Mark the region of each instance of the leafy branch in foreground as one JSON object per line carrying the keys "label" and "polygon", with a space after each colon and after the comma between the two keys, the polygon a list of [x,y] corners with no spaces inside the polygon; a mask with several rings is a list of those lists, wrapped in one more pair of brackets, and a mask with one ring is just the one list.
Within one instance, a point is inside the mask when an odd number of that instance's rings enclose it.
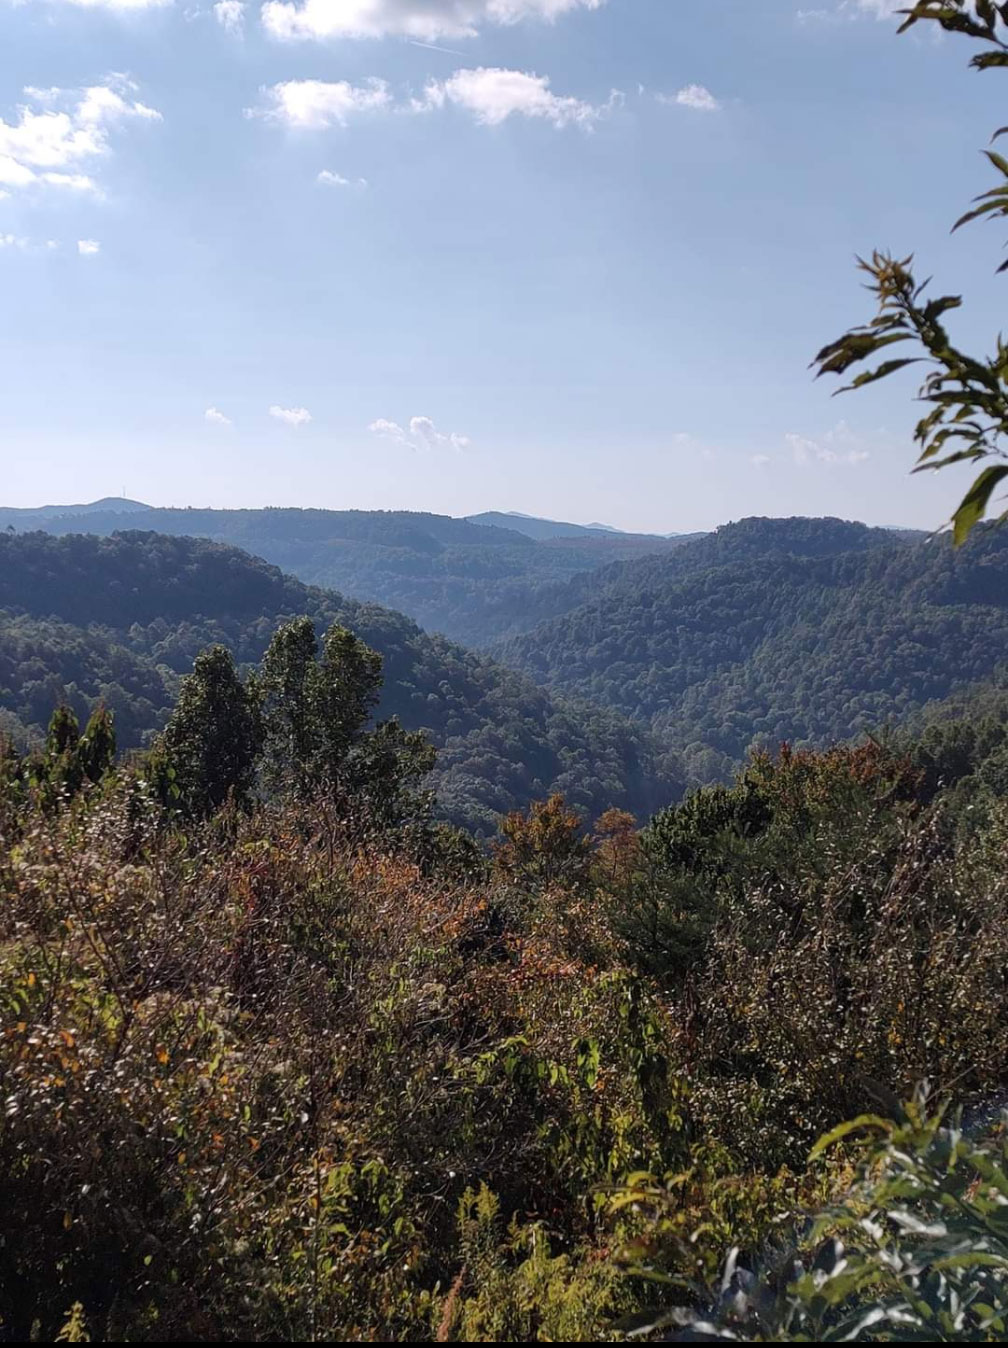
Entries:
{"label": "leafy branch in foreground", "polygon": [[[652,1315],[638,1314],[620,1325],[635,1334],[675,1326],[674,1338],[775,1342],[800,1341],[1003,1341],[1008,1331],[1008,1149],[1003,1122],[997,1139],[977,1142],[966,1135],[958,1118],[950,1123],[928,1109],[925,1091],[920,1091],[898,1120],[867,1114],[831,1131],[813,1148],[812,1159],[858,1132],[870,1135],[861,1150],[855,1181],[844,1200],[814,1217],[796,1242],[753,1273],[739,1266],[737,1248],[728,1256],[719,1287],[712,1295],[685,1283],[682,1288],[707,1308],[699,1312],[682,1306]],[[633,1197],[660,1214],[664,1195],[643,1189]]]}
{"label": "leafy branch in foreground", "polygon": [[[931,366],[917,396],[931,408],[917,423],[914,436],[920,451],[915,471],[943,468],[955,463],[996,459],[980,471],[953,515],[954,541],[960,545],[987,513],[993,493],[1008,471],[1008,347],[999,334],[993,357],[975,358],[955,348],[941,320],[946,311],[960,307],[962,297],[950,295],[925,300],[926,281],[918,284],[911,269],[912,256],[901,260],[876,250],[870,261],[858,258],[859,267],[871,277],[866,287],[878,298],[877,317],[822,348],[813,362],[818,374],[842,374],[896,344],[911,342],[920,354],[886,359],[856,375],[839,393],[883,379],[911,364],[924,362]],[[988,44],[989,48],[973,57],[970,65],[979,70],[1008,66],[1008,46],[1002,36],[1008,24],[1008,4],[996,4],[989,0],[924,0],[903,12],[902,33],[919,21],[934,20],[946,31],[958,32]],[[953,230],[982,216],[1008,216],[1008,160],[989,148],[985,153],[1004,181],[975,199],[974,206],[953,225]],[[996,131],[995,141],[1008,127]],[[997,270],[1008,270],[1008,261]]]}

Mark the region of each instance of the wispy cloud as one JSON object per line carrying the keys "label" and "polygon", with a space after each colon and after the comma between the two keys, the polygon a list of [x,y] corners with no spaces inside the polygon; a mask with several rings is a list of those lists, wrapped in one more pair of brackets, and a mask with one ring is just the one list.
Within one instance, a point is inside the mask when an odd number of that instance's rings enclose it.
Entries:
{"label": "wispy cloud", "polygon": [[331,186],[353,188],[367,188],[367,180],[362,177],[350,179],[336,172],[326,169],[318,173],[316,181],[321,184]]}
{"label": "wispy cloud", "polygon": [[340,38],[374,38],[397,36],[428,42],[441,38],[473,37],[487,25],[512,25],[527,19],[553,20],[578,9],[593,10],[600,8],[605,0],[303,0],[300,4],[285,0],[268,0],[262,11],[263,26],[270,35],[281,40]]}
{"label": "wispy cloud", "polygon": [[393,104],[387,82],[373,77],[363,85],[355,86],[346,81],[327,82],[314,79],[286,81],[263,89],[268,107],[258,114],[297,129],[320,129],[335,125],[344,126],[354,117],[387,109]]}
{"label": "wispy cloud", "polygon": [[421,97],[410,97],[397,101],[386,81],[375,77],[356,87],[347,81],[291,80],[264,88],[266,107],[247,112],[296,129],[308,130],[347,125],[351,119],[378,113],[428,114],[452,106],[469,113],[479,124],[496,126],[513,116],[542,119],[556,127],[577,125],[588,129],[622,100],[622,95],[614,90],[605,104],[593,104],[571,96],[554,93],[548,77],[517,70],[481,67],[456,70],[448,79],[429,81]]}
{"label": "wispy cloud", "polygon": [[77,240],[77,245],[78,253],[82,256],[92,256],[96,255],[100,252],[101,246],[99,241],[88,239]]}
{"label": "wispy cloud", "polygon": [[205,420],[211,424],[229,428],[233,426],[232,420],[215,407],[211,406],[205,410],[204,415]]}
{"label": "wispy cloud", "polygon": [[791,451],[793,460],[799,467],[817,463],[836,466],[856,466],[870,458],[870,453],[865,447],[863,439],[854,433],[846,422],[842,422],[816,440],[793,432],[786,434],[784,438]]}
{"label": "wispy cloud", "polygon": [[213,12],[218,24],[233,36],[239,36],[243,33],[245,17],[245,3],[241,0],[217,0],[213,7]]}
{"label": "wispy cloud", "polygon": [[380,418],[370,424],[368,430],[383,438],[391,440],[413,450],[433,450],[449,448],[460,452],[470,447],[471,441],[468,436],[456,432],[444,433],[438,430],[431,418],[424,416],[415,416],[410,419],[407,429],[393,421]]}
{"label": "wispy cloud", "polygon": [[496,126],[511,116],[543,119],[557,127],[576,125],[588,128],[622,99],[615,90],[606,104],[594,105],[571,96],[562,96],[551,91],[549,77],[511,69],[481,67],[474,69],[460,69],[444,81],[432,81],[426,87],[423,100],[414,104],[417,110],[440,108],[450,103],[469,112],[478,123]]}
{"label": "wispy cloud", "polygon": [[656,95],[657,101],[663,104],[685,107],[698,111],[709,112],[714,112],[722,110],[722,104],[705,86],[698,84],[690,84],[681,89],[676,93],[672,95],[660,93]]}
{"label": "wispy cloud", "polygon": [[7,188],[55,187],[75,191],[98,191],[98,185],[90,174],[81,172],[80,165],[100,161],[110,153],[112,131],[126,121],[161,121],[161,113],[132,97],[138,87],[122,77],[111,77],[106,83],[76,90],[24,88],[25,102],[19,105],[11,122],[0,118],[0,186]]}
{"label": "wispy cloud", "polygon": [[797,10],[796,19],[801,24],[809,25],[870,17],[881,20],[894,18],[900,11],[909,7],[909,0],[836,0],[832,6]]}
{"label": "wispy cloud", "polygon": [[287,408],[277,405],[271,405],[269,409],[269,415],[280,422],[296,428],[311,422],[312,417],[309,411],[303,407]]}

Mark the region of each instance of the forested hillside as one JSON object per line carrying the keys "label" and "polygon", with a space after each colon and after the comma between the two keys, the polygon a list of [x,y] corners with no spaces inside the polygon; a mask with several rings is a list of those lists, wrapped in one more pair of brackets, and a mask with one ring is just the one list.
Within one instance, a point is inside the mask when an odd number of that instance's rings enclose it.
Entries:
{"label": "forested hillside", "polygon": [[1008,652],[1008,534],[988,530],[957,552],[945,537],[929,541],[831,520],[747,520],[690,544],[671,556],[628,563],[571,582],[583,603],[496,647],[496,653],[550,689],[594,699],[650,725],[665,743],[685,752],[690,776],[703,781],[727,775],[752,745],[822,744],[905,719],[923,704],[993,675]]}
{"label": "forested hillside", "polygon": [[[186,684],[165,737],[146,761],[115,765],[100,716],[80,737],[65,712],[54,718],[45,748],[24,757],[0,736],[0,1076],[4,1108],[0,1139],[0,1337],[3,1341],[510,1342],[616,1341],[653,1324],[669,1337],[712,1339],[711,1318],[734,1341],[850,1341],[894,1306],[892,1339],[1004,1341],[1008,1145],[990,1131],[1008,1086],[1008,885],[1008,750],[1003,703],[987,698],[978,718],[934,722],[919,742],[755,756],[732,787],[701,788],[642,828],[610,810],[590,828],[556,796],[506,818],[491,854],[424,819],[371,813],[375,795],[345,796],[347,757],[305,791],[283,726],[307,704],[265,696],[263,756],[287,778],[277,797],[190,793],[219,775],[235,705],[219,695],[199,701],[231,661],[217,651]],[[309,739],[331,744],[352,705],[310,698]],[[948,1097],[967,1107],[967,1127],[938,1111]],[[337,651],[329,676],[349,672]]]}
{"label": "forested hillside", "polygon": [[82,717],[97,698],[114,710],[120,746],[136,746],[163,724],[182,676],[202,649],[217,642],[227,645],[242,666],[259,660],[279,623],[295,615],[309,614],[320,629],[334,622],[345,624],[383,656],[385,683],[379,715],[398,716],[406,728],[427,730],[441,752],[434,780],[448,816],[482,830],[492,829],[499,813],[557,788],[587,809],[598,811],[615,802],[642,816],[678,795],[682,780],[658,762],[648,738],[611,711],[564,705],[535,687],[529,680],[420,629],[405,616],[307,586],[259,560],[225,545],[135,531],[107,538],[38,533],[0,535],[0,707],[38,737],[56,704],[64,697]]}
{"label": "forested hillside", "polygon": [[558,528],[555,536],[545,521],[537,539],[506,525],[507,515],[486,516],[478,522],[420,512],[277,509],[249,510],[158,509],[110,498],[87,506],[26,510],[0,509],[0,530],[42,529],[58,535],[81,531],[105,535],[126,528],[142,527],[165,534],[203,537],[232,544],[271,562],[304,581],[406,613],[423,627],[475,647],[503,634],[523,630],[539,616],[556,611],[554,593],[567,603],[563,584],[573,576],[607,566],[611,561],[672,549],[680,542],[651,536]]}

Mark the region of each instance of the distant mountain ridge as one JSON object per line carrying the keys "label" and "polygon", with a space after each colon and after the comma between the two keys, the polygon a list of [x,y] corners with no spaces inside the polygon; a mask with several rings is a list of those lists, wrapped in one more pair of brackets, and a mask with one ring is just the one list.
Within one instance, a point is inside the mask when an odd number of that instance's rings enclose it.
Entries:
{"label": "distant mountain ridge", "polygon": [[614,802],[643,817],[680,793],[683,783],[671,758],[659,757],[649,735],[609,710],[569,705],[542,692],[527,678],[419,628],[406,616],[308,585],[233,547],[201,539],[124,530],[112,536],[0,532],[0,728],[21,738],[40,735],[54,707],[65,699],[83,716],[100,699],[114,711],[121,747],[136,746],[165,722],[180,680],[201,650],[220,641],[244,666],[258,661],[279,623],[305,613],[321,628],[339,621],[384,656],[383,716],[397,715],[408,728],[425,730],[440,749],[434,780],[446,816],[482,832],[493,832],[499,814],[558,790],[594,817]]}
{"label": "distant mountain ridge", "polygon": [[495,644],[497,658],[530,674],[542,687],[609,705],[650,726],[665,744],[685,753],[687,770],[696,779],[724,777],[753,745],[821,744],[904,720],[928,702],[990,678],[1008,662],[1008,530],[983,529],[966,548],[954,550],[949,539],[893,532],[837,520],[770,520],[753,518],[733,524],[662,557],[642,558],[571,579],[563,596],[552,596],[559,610],[524,633]]}
{"label": "distant mountain ridge", "polygon": [[61,518],[113,514],[139,514],[153,509],[144,503],[123,497],[105,497],[93,502],[67,505],[46,505],[38,507],[0,507],[0,528],[5,529],[26,524],[36,528],[34,522],[50,518]]}
{"label": "distant mountain ridge", "polygon": [[523,629],[540,613],[542,594],[582,572],[593,571],[616,559],[638,557],[677,546],[677,542],[599,530],[537,540],[521,530],[519,517],[499,516],[503,523],[480,522],[423,512],[393,511],[339,511],[281,508],[234,510],[155,508],[117,498],[106,498],[87,507],[44,507],[29,511],[0,508],[0,531],[41,528],[58,535],[81,530],[105,536],[129,527],[143,527],[165,535],[201,537],[233,544],[280,567],[301,580],[406,613],[427,630],[441,632],[470,646],[482,646],[494,638]]}
{"label": "distant mountain ridge", "polygon": [[489,511],[464,517],[472,523],[494,527],[512,529],[538,541],[562,538],[607,537],[614,536],[627,538],[652,540],[659,546],[677,535],[642,534],[620,530],[603,524],[582,525],[533,516],[518,512]]}

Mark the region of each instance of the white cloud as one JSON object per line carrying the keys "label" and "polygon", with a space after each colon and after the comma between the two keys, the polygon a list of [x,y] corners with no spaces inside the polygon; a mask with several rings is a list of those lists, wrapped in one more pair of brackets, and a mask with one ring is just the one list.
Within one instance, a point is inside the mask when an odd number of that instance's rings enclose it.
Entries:
{"label": "white cloud", "polygon": [[690,84],[681,89],[674,95],[657,94],[658,101],[664,104],[681,106],[700,111],[711,112],[721,110],[722,105],[711,93],[707,88],[699,84]]}
{"label": "white cloud", "polygon": [[444,82],[433,81],[426,87],[424,101],[414,105],[417,110],[443,107],[447,101],[468,111],[482,124],[498,125],[511,115],[545,119],[558,128],[572,124],[589,126],[620,98],[614,91],[608,105],[596,106],[572,97],[557,95],[550,91],[550,78],[516,70],[480,67],[476,69],[460,69]]}
{"label": "white cloud", "polygon": [[[86,88],[77,109],[77,117],[83,125],[92,126],[119,121],[125,118],[138,117],[144,120],[161,121],[161,113],[138,101],[127,101],[110,83]],[[130,81],[119,78],[116,82],[129,93],[137,91],[137,86]],[[59,90],[49,90],[47,96],[58,94]]]}
{"label": "white cloud", "polygon": [[[396,103],[386,81],[374,77],[358,87],[346,81],[294,80],[263,88],[268,105],[265,109],[247,111],[248,116],[262,116],[297,129],[323,129],[334,125],[345,126],[351,118],[369,113],[398,111],[423,114],[452,105],[464,109],[483,125],[498,125],[512,115],[543,119],[558,127],[575,124],[588,128],[623,99],[621,94],[614,90],[605,104],[594,105],[575,98],[553,94],[548,77],[510,69],[482,68],[457,70],[445,81],[430,81],[422,97]],[[324,171],[317,180],[336,185],[347,185],[340,175]]]}
{"label": "white cloud", "polygon": [[415,416],[410,419],[407,429],[392,421],[380,418],[370,424],[367,429],[377,435],[394,441],[414,450],[432,450],[448,448],[461,452],[471,446],[471,441],[468,436],[455,432],[445,433],[438,431],[431,418],[424,416]]}
{"label": "white cloud", "polygon": [[292,427],[298,427],[311,422],[312,418],[308,410],[304,408],[285,408],[278,405],[272,405],[269,409],[270,416]]}
{"label": "white cloud", "polygon": [[53,251],[62,247],[59,241],[52,239],[48,239],[43,242],[36,242],[28,238],[8,233],[0,233],[0,248],[16,248],[29,251]]}
{"label": "white cloud", "polygon": [[384,438],[392,439],[403,444],[409,444],[407,435],[403,428],[396,423],[383,418],[380,418],[369,424],[368,430]]}
{"label": "white cloud", "polygon": [[880,20],[895,17],[900,11],[910,7],[909,0],[838,0],[833,8],[799,9],[796,13],[797,21],[801,24],[834,23],[838,21],[858,19],[859,17],[872,16]]}
{"label": "white cloud", "polygon": [[294,128],[315,129],[337,125],[344,126],[351,117],[386,109],[392,104],[387,82],[372,77],[364,86],[353,86],[348,81],[327,82],[313,79],[286,81],[264,89],[271,106],[264,115]]}
{"label": "white cloud", "polygon": [[215,407],[211,406],[204,411],[204,418],[208,423],[225,427],[233,427],[233,421]]}
{"label": "white cloud", "polygon": [[239,36],[243,31],[245,15],[245,5],[242,0],[217,0],[213,7],[213,12],[219,25],[232,35]]}
{"label": "white cloud", "polygon": [[92,256],[99,253],[101,247],[100,242],[93,240],[78,240],[77,245],[78,253],[82,256]]}
{"label": "white cloud", "polygon": [[756,454],[750,457],[750,461],[755,467],[760,468],[765,467],[771,463],[771,457],[765,454]]}
{"label": "white cloud", "polygon": [[363,178],[349,179],[338,173],[328,170],[322,170],[318,174],[316,179],[318,183],[331,186],[363,188],[367,186],[367,180]]}
{"label": "white cloud", "polygon": [[31,169],[6,155],[0,155],[0,183],[7,187],[19,187],[27,185],[35,181],[37,176]]}
{"label": "white cloud", "polygon": [[282,40],[332,38],[373,38],[396,36],[429,41],[438,38],[472,37],[486,24],[509,25],[528,19],[554,20],[577,9],[597,10],[605,0],[305,0],[299,4],[284,0],[269,0],[262,8],[262,24],[271,35]]}
{"label": "white cloud", "polygon": [[846,422],[841,422],[817,441],[793,432],[786,434],[784,438],[791,450],[794,461],[798,466],[805,466],[816,462],[832,465],[856,466],[871,457],[862,439],[853,432]]}
{"label": "white cloud", "polygon": [[18,106],[13,121],[0,120],[0,185],[10,188],[49,186],[80,191],[98,191],[98,185],[89,174],[73,171],[83,163],[99,160],[110,153],[110,133],[117,125],[132,119],[147,121],[162,120],[159,112],[130,97],[137,87],[120,77],[112,77],[103,84],[77,90],[26,88],[23,92],[29,101]]}
{"label": "white cloud", "polygon": [[41,175],[42,181],[50,185],[62,187],[75,191],[98,192],[98,185],[91,176],[80,174],[70,174],[54,172],[48,172]]}

